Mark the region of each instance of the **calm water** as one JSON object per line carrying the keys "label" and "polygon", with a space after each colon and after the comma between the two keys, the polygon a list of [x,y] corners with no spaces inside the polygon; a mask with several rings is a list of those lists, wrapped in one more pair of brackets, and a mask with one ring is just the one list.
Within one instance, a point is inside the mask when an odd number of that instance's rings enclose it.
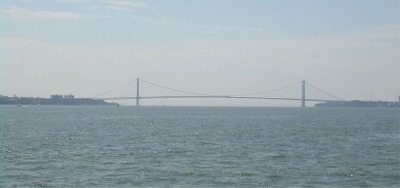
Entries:
{"label": "calm water", "polygon": [[68,186],[87,187],[110,186],[148,186],[175,187],[179,186],[220,187],[263,187],[296,186],[361,187],[365,186],[380,187],[400,187],[400,157],[399,148],[400,138],[399,109],[360,109],[240,108],[172,107],[143,107],[139,108],[127,107],[100,107],[32,106],[25,108],[19,108],[12,106],[0,106],[0,186],[54,186],[59,187]]}

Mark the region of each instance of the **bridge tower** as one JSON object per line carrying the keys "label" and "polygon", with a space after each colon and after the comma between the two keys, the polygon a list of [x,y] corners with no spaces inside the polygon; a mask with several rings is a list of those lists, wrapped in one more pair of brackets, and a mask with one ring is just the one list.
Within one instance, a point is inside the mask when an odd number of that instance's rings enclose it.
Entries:
{"label": "bridge tower", "polygon": [[137,89],[136,98],[136,106],[140,106],[139,99],[140,99],[139,92],[139,80],[141,79],[137,78],[137,86],[136,91]]}
{"label": "bridge tower", "polygon": [[302,97],[301,102],[302,100],[302,106],[300,107],[306,107],[305,102],[305,80],[303,80],[302,83]]}

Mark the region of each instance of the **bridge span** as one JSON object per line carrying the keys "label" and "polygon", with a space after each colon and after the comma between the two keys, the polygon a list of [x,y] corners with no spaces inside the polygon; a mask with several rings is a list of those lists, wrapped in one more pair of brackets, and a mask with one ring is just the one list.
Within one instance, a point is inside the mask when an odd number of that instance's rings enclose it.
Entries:
{"label": "bridge span", "polygon": [[[244,99],[267,100],[276,100],[297,101],[301,101],[301,107],[306,107],[306,102],[331,102],[346,101],[342,99],[326,92],[310,84],[310,86],[322,92],[337,99],[310,99],[306,98],[306,83],[304,80],[300,82],[296,83],[297,84],[302,83],[301,98],[279,97],[262,97],[245,95],[211,95],[195,93],[178,90],[159,85],[137,78],[136,81],[136,96],[114,97],[98,97],[102,95],[110,92],[110,91],[114,91],[120,87],[114,89],[102,94],[92,98],[94,99],[103,100],[136,100],[136,106],[140,106],[140,100],[153,99],[212,99]],[[140,81],[148,83],[155,86],[174,91],[188,94],[192,95],[182,95],[160,96],[140,96]],[[277,91],[294,85],[296,84],[294,84],[287,86],[277,89],[263,92],[253,93],[254,94],[260,94],[269,92],[273,91]]]}

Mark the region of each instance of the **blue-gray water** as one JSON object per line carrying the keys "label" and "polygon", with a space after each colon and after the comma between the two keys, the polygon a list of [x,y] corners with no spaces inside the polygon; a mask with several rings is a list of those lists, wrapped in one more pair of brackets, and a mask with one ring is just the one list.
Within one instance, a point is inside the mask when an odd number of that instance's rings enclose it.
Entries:
{"label": "blue-gray water", "polygon": [[53,186],[57,187],[142,186],[230,187],[234,186],[243,187],[309,186],[318,187],[324,186],[333,187],[400,187],[399,139],[400,141],[399,109],[287,108],[239,108],[175,107],[133,107],[35,106],[20,108],[13,106],[0,106],[0,186]]}

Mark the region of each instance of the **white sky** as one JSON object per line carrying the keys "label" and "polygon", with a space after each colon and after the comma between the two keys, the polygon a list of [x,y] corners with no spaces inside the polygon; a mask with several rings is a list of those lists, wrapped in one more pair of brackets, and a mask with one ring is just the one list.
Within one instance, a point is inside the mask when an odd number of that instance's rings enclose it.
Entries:
{"label": "white sky", "polygon": [[[397,101],[400,93],[399,28],[399,0],[305,0],[301,1],[279,0],[150,0],[138,1],[116,0],[3,0],[0,3],[0,94],[11,96],[15,94],[21,96],[48,97],[52,94],[73,94],[78,97],[92,97],[134,80],[138,77],[165,86],[198,93],[227,94],[249,93],[274,89],[304,80],[341,98],[347,99]],[[299,106],[298,102],[292,103],[281,101],[217,100],[166,100],[142,101],[143,105],[228,105],[261,106]],[[144,95],[158,95],[166,91],[143,86],[142,90]],[[300,97],[300,89],[295,91],[275,94]],[[133,103],[133,101],[119,101],[123,103]],[[171,92],[164,94],[178,95]]]}

